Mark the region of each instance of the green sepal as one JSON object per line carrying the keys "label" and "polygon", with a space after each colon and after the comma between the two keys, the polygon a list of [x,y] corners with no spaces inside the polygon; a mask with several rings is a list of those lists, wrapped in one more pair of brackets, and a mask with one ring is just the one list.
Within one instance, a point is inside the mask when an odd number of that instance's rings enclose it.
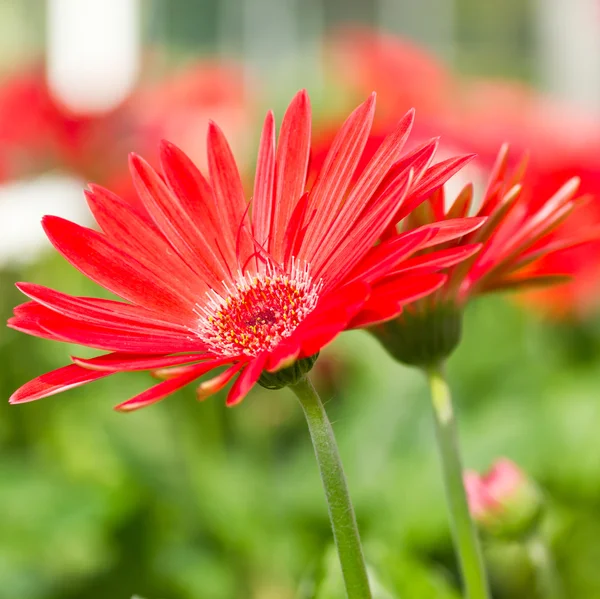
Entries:
{"label": "green sepal", "polygon": [[313,367],[320,353],[318,352],[309,357],[297,360],[291,365],[275,372],[271,372],[263,371],[258,381],[261,386],[267,389],[274,390],[281,389],[288,386],[297,384]]}
{"label": "green sepal", "polygon": [[395,319],[369,329],[378,339],[389,353],[397,360],[407,365],[425,367],[445,361],[455,349],[460,342],[462,331],[462,310],[453,304],[441,304],[429,310],[412,311],[408,309]]}

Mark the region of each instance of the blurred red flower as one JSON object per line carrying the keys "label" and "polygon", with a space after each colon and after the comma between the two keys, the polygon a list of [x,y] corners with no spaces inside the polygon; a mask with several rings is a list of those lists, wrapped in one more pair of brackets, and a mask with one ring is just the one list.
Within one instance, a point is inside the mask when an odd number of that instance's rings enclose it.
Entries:
{"label": "blurred red flower", "polygon": [[[538,205],[565,181],[573,176],[580,179],[579,193],[590,199],[574,210],[552,235],[559,244],[561,239],[587,236],[589,242],[544,256],[531,267],[531,273],[558,272],[571,275],[570,280],[560,285],[529,292],[524,297],[525,301],[557,317],[584,316],[598,307],[600,294],[600,240],[597,235],[600,230],[600,119],[565,103],[550,99],[524,85],[511,82],[492,82],[478,81],[466,86],[462,94],[460,108],[448,133],[459,147],[468,147],[478,154],[480,164],[488,168],[493,164],[496,148],[507,139],[517,154],[527,153],[529,157],[525,183],[531,202]],[[596,242],[592,239],[596,231]]]}
{"label": "blurred red flower", "polygon": [[471,254],[477,247],[461,247],[457,253],[428,253],[403,274],[395,274],[379,284],[391,269],[398,268],[415,253],[480,227],[482,219],[461,219],[414,230],[373,247],[399,210],[413,206],[440,187],[469,158],[460,158],[430,169],[436,143],[403,157],[401,153],[412,125],[413,115],[408,112],[377,150],[354,184],[350,185],[369,135],[375,111],[374,95],[355,110],[343,124],[313,185],[305,190],[310,147],[311,117],[307,93],[299,92],[286,111],[276,145],[273,113],[266,116],[259,148],[251,212],[233,155],[220,129],[211,123],[208,129],[207,157],[210,178],[206,180],[185,153],[166,141],[161,147],[161,175],[135,154],[129,164],[141,205],[139,210],[101,187],[91,186],[88,201],[102,234],[50,215],[44,219],[44,227],[55,248],[82,273],[128,302],[75,297],[33,284],[20,283],[18,287],[33,300],[16,308],[8,326],[35,336],[75,343],[112,352],[89,360],[74,358],[75,363],[37,378],[12,394],[11,403],[35,400],[124,370],[156,370],[166,380],[116,407],[124,412],[152,404],[220,365],[228,368],[198,388],[200,398],[219,390],[238,375],[227,397],[228,406],[238,403],[264,374],[308,360],[311,364],[319,350],[348,326],[364,326],[396,316],[405,304],[429,293],[444,283],[446,276],[436,271]]}
{"label": "blurred red flower", "polygon": [[57,100],[47,85],[43,66],[35,66],[8,77],[0,85],[0,155],[1,175],[4,180],[18,178],[52,169],[58,169],[89,178],[101,178],[126,156],[126,148],[131,126],[131,117],[125,105],[103,114],[75,114]]}
{"label": "blurred red flower", "polygon": [[219,119],[236,149],[245,151],[251,128],[252,105],[239,65],[203,61],[196,62],[181,70],[141,84],[123,104],[106,113],[96,114],[75,113],[62,104],[52,93],[47,84],[43,65],[31,67],[4,79],[0,86],[0,180],[9,180],[39,174],[51,169],[109,186],[130,202],[138,201],[126,167],[127,153],[133,149],[147,156],[152,164],[159,164],[156,149],[161,139],[169,139],[183,148],[193,160],[203,167],[207,165],[204,141],[210,116]]}

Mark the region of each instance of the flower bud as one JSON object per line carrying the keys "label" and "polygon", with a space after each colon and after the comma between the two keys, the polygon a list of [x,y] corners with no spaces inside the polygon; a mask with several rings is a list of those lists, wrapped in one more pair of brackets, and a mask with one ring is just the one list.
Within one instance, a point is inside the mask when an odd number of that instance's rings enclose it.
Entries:
{"label": "flower bud", "polygon": [[462,329],[462,312],[460,308],[452,303],[440,303],[430,308],[420,309],[408,308],[396,318],[371,328],[370,331],[375,335],[385,348],[396,360],[411,366],[427,367],[443,361],[454,351],[460,341]]}
{"label": "flower bud", "polygon": [[537,485],[531,480],[510,460],[503,458],[496,461],[488,473],[481,475],[472,471],[465,471],[464,480],[470,510],[474,519],[483,530],[495,536],[515,539],[529,534],[538,522],[542,509],[543,497]]}

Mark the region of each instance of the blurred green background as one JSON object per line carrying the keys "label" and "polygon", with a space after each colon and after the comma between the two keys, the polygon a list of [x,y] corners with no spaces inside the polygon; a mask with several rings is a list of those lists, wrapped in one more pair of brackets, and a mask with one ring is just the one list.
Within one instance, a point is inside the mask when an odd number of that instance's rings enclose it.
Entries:
{"label": "blurred green background", "polygon": [[[241,599],[342,598],[324,499],[303,415],[291,392],[255,389],[239,408],[226,409],[221,396],[198,404],[190,387],[156,406],[126,416],[113,411],[112,406],[147,387],[150,376],[135,373],[116,376],[44,401],[12,407],[0,401],[0,599],[97,599],[141,597],[145,599]],[[569,599],[600,599],[600,321],[594,317],[567,322],[548,321],[508,299],[495,297],[476,301],[466,313],[464,340],[448,366],[456,401],[466,466],[482,470],[498,456],[509,456],[538,481],[547,494],[548,510],[543,526]],[[457,574],[446,517],[425,384],[418,373],[395,364],[366,332],[348,333],[323,352],[313,372],[337,434],[370,565],[379,584],[378,598],[459,598]],[[261,48],[243,41],[252,11],[269,16],[269,2],[148,1],[142,5],[142,39],[159,57],[150,75],[213,53],[257,58],[251,69],[265,69],[261,102],[279,106],[297,86],[313,86],[328,101],[320,75],[298,56],[281,87],[274,85],[281,66],[266,69]],[[497,3],[439,1],[440,16],[403,4],[407,17],[391,29],[427,44],[463,73],[512,76],[535,81],[535,5],[517,0]],[[3,329],[0,335],[0,396],[6,398],[25,381],[68,362],[70,354],[89,355],[85,351]],[[47,249],[26,264],[5,260],[0,274],[0,312],[4,320],[23,299],[13,285],[21,279],[51,286],[75,295],[96,295],[99,290]],[[14,71],[44,51],[45,4],[40,1],[0,1],[0,34],[3,69]],[[537,597],[531,566],[519,546],[486,542],[486,554],[496,598],[533,599]],[[312,44],[324,28],[348,18],[378,25],[385,3],[329,1],[302,12],[300,3],[288,3],[302,18],[296,51]],[[444,10],[452,12],[451,32],[443,22]]]}

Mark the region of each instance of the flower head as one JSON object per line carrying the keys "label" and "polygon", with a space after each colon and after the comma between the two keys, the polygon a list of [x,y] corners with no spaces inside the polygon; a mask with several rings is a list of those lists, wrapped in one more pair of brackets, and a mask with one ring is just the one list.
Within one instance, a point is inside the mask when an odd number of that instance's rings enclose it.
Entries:
{"label": "flower head", "polygon": [[496,461],[486,474],[481,475],[473,471],[466,471],[464,475],[464,482],[470,511],[475,521],[486,531],[499,536],[519,536],[530,531],[532,526],[538,521],[542,504],[542,496],[536,485],[531,481],[527,477],[516,464],[505,458]]}
{"label": "flower head", "polygon": [[[562,282],[567,278],[562,271],[540,270],[540,265],[546,257],[576,245],[589,242],[592,237],[587,233],[575,232],[567,236],[557,236],[558,227],[583,199],[576,198],[579,182],[577,178],[570,179],[548,199],[532,196],[523,181],[525,166],[524,160],[514,169],[508,168],[508,146],[504,145],[500,151],[484,195],[475,211],[476,216],[488,218],[481,228],[447,244],[441,251],[456,251],[456,243],[480,244],[480,251],[448,270],[448,279],[437,291],[426,299],[415,303],[398,318],[375,329],[375,333],[396,358],[409,364],[428,365],[444,359],[453,351],[459,341],[461,331],[460,320],[463,307],[472,297],[496,291],[522,289]],[[412,227],[463,217],[473,211],[473,186],[469,183],[451,204],[447,204],[442,187],[431,195],[411,213],[400,212],[398,220],[402,220],[402,227]],[[408,263],[417,265],[428,258],[426,249]]]}
{"label": "flower head", "polygon": [[[37,378],[12,394],[11,403],[36,400],[120,371],[149,370],[165,380],[117,407],[124,412],[152,404],[221,365],[226,368],[197,389],[201,398],[220,389],[237,376],[227,398],[228,405],[238,404],[257,381],[270,388],[289,384],[313,365],[316,353],[346,327],[369,325],[395,317],[406,303],[427,295],[445,282],[437,253],[431,253],[399,274],[385,276],[417,252],[478,228],[482,219],[461,219],[439,225],[427,225],[375,245],[398,211],[417,204],[442,185],[468,158],[460,158],[442,168],[430,167],[437,143],[402,157],[402,149],[412,125],[413,113],[408,113],[382,143],[357,179],[351,184],[371,129],[375,103],[374,95],[356,109],[343,124],[313,185],[306,189],[311,123],[307,93],[299,92],[286,111],[276,145],[273,113],[268,112],[260,141],[252,201],[246,201],[238,169],[223,133],[213,122],[209,125],[207,151],[209,178],[205,178],[184,153],[168,141],[161,145],[161,175],[136,154],[131,157],[130,170],[140,201],[140,209],[93,184],[85,194],[101,233],[56,217],[44,217],[43,226],[54,247],[83,274],[126,301],[76,297],[26,282],[17,286],[33,300],[16,308],[8,326],[35,336],[74,343],[112,352],[90,359],[72,358],[75,363]],[[442,266],[455,263],[474,250],[462,248],[458,253],[442,255]]]}

